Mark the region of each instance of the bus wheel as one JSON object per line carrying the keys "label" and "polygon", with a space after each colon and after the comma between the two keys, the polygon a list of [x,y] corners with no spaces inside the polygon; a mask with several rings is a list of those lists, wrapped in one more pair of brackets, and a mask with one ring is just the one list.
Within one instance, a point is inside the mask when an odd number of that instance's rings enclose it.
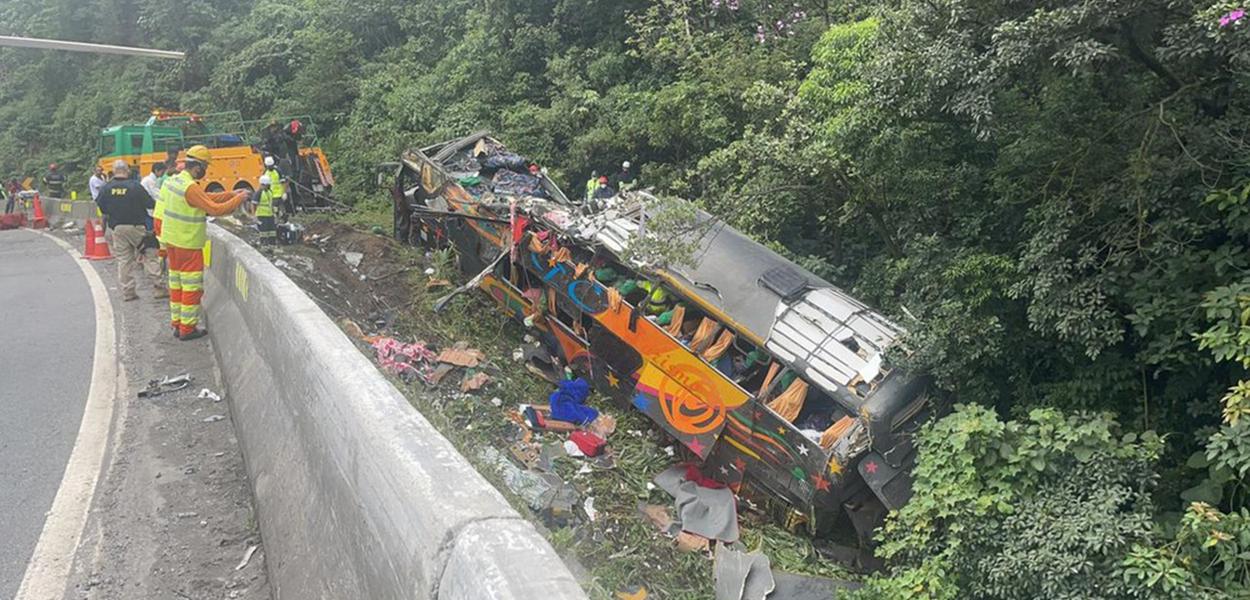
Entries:
{"label": "bus wheel", "polygon": [[246,181],[240,181],[233,186],[233,191],[240,191],[244,190],[250,192],[254,191],[254,190],[250,183]]}
{"label": "bus wheel", "polygon": [[218,193],[224,191],[224,187],[220,183],[216,182],[212,182],[205,187],[205,191],[212,193]]}

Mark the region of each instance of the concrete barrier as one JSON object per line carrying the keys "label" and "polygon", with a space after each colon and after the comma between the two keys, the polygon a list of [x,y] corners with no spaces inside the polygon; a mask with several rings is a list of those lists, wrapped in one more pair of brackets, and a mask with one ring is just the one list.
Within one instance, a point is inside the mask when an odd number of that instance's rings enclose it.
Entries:
{"label": "concrete barrier", "polygon": [[271,584],[278,599],[340,598],[457,600],[474,598],[563,600],[587,597],[552,548],[358,350],[309,297],[259,253],[225,230],[210,224],[211,266],[206,273],[204,308],[254,492]]}

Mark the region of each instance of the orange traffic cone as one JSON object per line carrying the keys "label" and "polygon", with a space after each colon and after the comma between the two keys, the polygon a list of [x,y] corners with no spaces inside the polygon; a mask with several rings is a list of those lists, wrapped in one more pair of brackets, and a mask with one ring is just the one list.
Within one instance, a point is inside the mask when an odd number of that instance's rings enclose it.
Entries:
{"label": "orange traffic cone", "polygon": [[34,217],[30,228],[39,229],[48,228],[48,223],[43,211],[41,197],[37,192],[34,197],[33,205]]}
{"label": "orange traffic cone", "polygon": [[89,260],[104,260],[113,258],[110,252],[104,233],[104,227],[101,221],[99,229],[96,229],[96,225],[94,221],[89,219],[86,223],[86,246],[84,257]]}

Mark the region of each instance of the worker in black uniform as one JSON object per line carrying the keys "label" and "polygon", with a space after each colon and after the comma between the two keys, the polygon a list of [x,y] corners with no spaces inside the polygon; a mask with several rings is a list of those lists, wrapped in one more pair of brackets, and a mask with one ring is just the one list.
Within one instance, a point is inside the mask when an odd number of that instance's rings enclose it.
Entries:
{"label": "worker in black uniform", "polygon": [[136,265],[140,265],[149,277],[156,298],[167,297],[168,292],[160,277],[160,265],[156,250],[157,245],[147,225],[148,211],[154,208],[155,202],[139,180],[131,177],[129,165],[124,160],[117,160],[113,166],[113,178],[100,189],[98,200],[101,210],[107,217],[108,227],[112,229],[114,250],[118,258],[118,274],[123,300],[133,300],[138,297],[132,271]]}

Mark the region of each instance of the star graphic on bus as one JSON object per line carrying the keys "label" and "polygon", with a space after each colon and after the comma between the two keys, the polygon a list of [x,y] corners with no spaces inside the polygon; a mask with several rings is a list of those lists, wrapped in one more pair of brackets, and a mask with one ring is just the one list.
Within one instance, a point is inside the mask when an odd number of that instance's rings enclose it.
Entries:
{"label": "star graphic on bus", "polygon": [[616,377],[614,373],[608,372],[606,376],[608,384],[612,387],[615,388],[619,387],[620,379]]}
{"label": "star graphic on bus", "polygon": [[877,463],[871,461],[866,463],[865,462],[864,470],[869,474],[875,474],[878,469]]}
{"label": "star graphic on bus", "polygon": [[817,490],[822,491],[829,491],[830,487],[830,483],[828,479],[820,475],[815,475],[813,478],[813,482]]}
{"label": "star graphic on bus", "polygon": [[697,454],[702,455],[705,446],[701,443],[697,437],[694,437],[686,444],[688,448]]}

